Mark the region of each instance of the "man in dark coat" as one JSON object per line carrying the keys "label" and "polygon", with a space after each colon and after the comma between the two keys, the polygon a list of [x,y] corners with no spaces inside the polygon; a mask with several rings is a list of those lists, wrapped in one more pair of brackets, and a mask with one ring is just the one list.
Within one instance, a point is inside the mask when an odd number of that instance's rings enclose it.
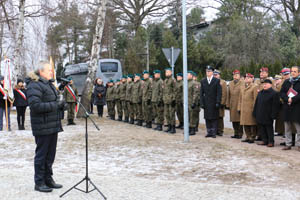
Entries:
{"label": "man in dark coat", "polygon": [[263,90],[259,92],[257,97],[256,100],[253,111],[253,115],[255,118],[258,126],[258,130],[261,137],[262,137],[262,141],[257,144],[261,145],[266,145],[269,147],[274,147],[274,132],[273,123],[274,121],[277,117],[279,111],[280,103],[279,95],[272,87],[272,82],[270,79],[266,79],[263,83]]}
{"label": "man in dark coat", "polygon": [[299,152],[300,150],[300,116],[299,118],[300,110],[300,67],[296,66],[294,66],[291,70],[291,78],[286,80],[283,84],[280,92],[280,96],[284,103],[283,106],[283,117],[285,129],[286,143],[286,147],[282,149],[285,150],[290,150],[292,145],[292,125],[293,127],[293,124],[297,131],[295,144],[297,147]]}
{"label": "man in dark coat", "polygon": [[34,162],[34,168],[35,172],[34,176],[35,186],[35,190],[42,192],[51,192],[53,188],[60,188],[63,186],[55,183],[52,177],[53,173],[52,168],[55,158],[57,142],[58,132],[62,132],[61,119],[61,113],[65,106],[65,100],[59,100],[56,88],[55,87],[52,82],[53,73],[51,65],[46,62],[39,62],[39,68],[35,72],[31,72],[26,79],[27,88],[27,97],[30,108],[30,112],[32,132],[35,138],[36,146]]}
{"label": "man in dark coat", "polygon": [[26,90],[23,83],[24,83],[23,80],[19,79],[17,80],[17,84],[14,89],[14,96],[15,100],[13,105],[16,106],[17,114],[18,129],[21,130],[25,130],[25,126],[24,124],[25,120],[25,116],[26,110],[28,104],[26,94]]}
{"label": "man in dark coat", "polygon": [[201,83],[200,96],[200,104],[201,106],[204,110],[204,116],[206,123],[207,133],[206,137],[211,137],[216,138],[218,126],[219,112],[220,105],[222,96],[222,89],[220,84],[220,80],[213,77],[213,73],[214,69],[212,67],[208,66],[207,65],[206,73],[207,77],[203,79],[202,79]]}
{"label": "man in dark coat", "polygon": [[103,81],[99,78],[98,77],[95,81],[96,84],[94,90],[93,95],[94,93],[94,102],[93,102],[97,107],[98,115],[99,117],[103,117],[103,106],[106,105],[106,98],[105,100],[106,94],[106,89],[104,85],[103,86]]}

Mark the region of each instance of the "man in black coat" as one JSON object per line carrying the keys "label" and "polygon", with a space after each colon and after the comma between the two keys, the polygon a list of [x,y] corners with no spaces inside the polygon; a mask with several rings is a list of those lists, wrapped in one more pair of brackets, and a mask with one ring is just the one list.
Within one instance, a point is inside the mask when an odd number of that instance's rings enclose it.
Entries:
{"label": "man in black coat", "polygon": [[208,66],[206,70],[206,73],[207,77],[201,80],[200,99],[200,104],[201,106],[204,110],[204,116],[206,123],[207,133],[206,137],[211,137],[216,138],[218,126],[219,112],[222,94],[222,89],[220,84],[220,80],[213,77],[213,73],[214,69],[212,67]]}
{"label": "man in black coat", "polygon": [[266,79],[263,83],[263,90],[259,92],[257,97],[256,100],[253,111],[253,115],[256,119],[256,121],[258,125],[258,131],[262,138],[262,142],[257,143],[260,145],[266,145],[269,147],[274,147],[274,132],[273,123],[274,121],[277,117],[279,111],[280,103],[279,95],[272,87],[272,82],[270,79]]}
{"label": "man in black coat", "polygon": [[296,66],[294,66],[291,70],[291,78],[286,80],[285,81],[282,86],[280,93],[280,97],[282,98],[284,102],[283,107],[283,117],[285,129],[286,143],[286,147],[282,149],[284,150],[290,150],[292,145],[292,125],[293,127],[293,124],[297,131],[295,144],[297,147],[299,152],[300,150],[300,67]]}
{"label": "man in black coat", "polygon": [[104,85],[103,86],[103,81],[99,78],[98,77],[95,81],[95,87],[93,92],[94,96],[94,102],[93,102],[97,107],[98,115],[99,117],[103,117],[103,107],[106,103],[106,98],[105,100],[106,94],[106,89]]}
{"label": "man in black coat", "polygon": [[63,186],[55,183],[52,177],[53,174],[52,167],[55,158],[58,132],[62,132],[61,119],[61,113],[65,106],[64,100],[59,100],[57,91],[53,84],[52,78],[53,76],[51,65],[46,62],[39,62],[39,68],[34,72],[30,73],[26,79],[27,89],[27,97],[30,108],[30,112],[32,132],[35,138],[36,146],[34,162],[34,168],[35,172],[34,176],[35,186],[35,190],[42,192],[51,192],[53,188],[60,188]]}

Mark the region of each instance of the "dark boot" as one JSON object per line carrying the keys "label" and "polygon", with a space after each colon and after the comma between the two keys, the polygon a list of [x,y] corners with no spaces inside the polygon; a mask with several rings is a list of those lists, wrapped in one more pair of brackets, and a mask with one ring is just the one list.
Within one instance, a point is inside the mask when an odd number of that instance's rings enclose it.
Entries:
{"label": "dark boot", "polygon": [[169,133],[171,134],[175,134],[176,133],[176,129],[174,124],[172,127],[171,125],[171,129]]}
{"label": "dark boot", "polygon": [[143,124],[143,121],[142,120],[138,120],[138,121],[137,125],[140,126],[144,125]]}
{"label": "dark boot", "polygon": [[171,131],[171,125],[168,125],[168,129],[163,132],[167,132],[167,133]]}
{"label": "dark boot", "polygon": [[292,134],[292,146],[296,146],[295,145],[296,134]]}
{"label": "dark boot", "polygon": [[195,128],[191,128],[190,126],[189,131],[189,135],[192,135],[190,136],[197,134],[195,132]]}
{"label": "dark boot", "polygon": [[42,192],[52,192],[53,189],[49,187],[44,184],[40,185],[35,185],[35,188],[33,188],[37,191]]}
{"label": "dark boot", "polygon": [[119,116],[118,121],[122,121],[122,116]]}
{"label": "dark boot", "polygon": [[146,128],[152,128],[152,122],[147,122],[146,124]]}
{"label": "dark boot", "polygon": [[134,124],[134,119],[132,118],[130,118],[130,120],[129,124]]}
{"label": "dark boot", "polygon": [[115,116],[113,114],[111,117],[112,120],[115,120]]}
{"label": "dark boot", "polygon": [[126,116],[124,122],[127,123],[129,122],[129,118],[127,117]]}
{"label": "dark boot", "polygon": [[175,127],[178,129],[182,129],[184,125],[181,121],[180,124],[177,126]]}
{"label": "dark boot", "polygon": [[47,187],[48,186],[50,188],[58,189],[64,187],[60,184],[55,183],[55,181],[51,178],[45,181]]}
{"label": "dark boot", "polygon": [[75,124],[73,119],[70,120],[71,124],[69,125],[76,125],[76,122]]}
{"label": "dark boot", "polygon": [[66,125],[72,125],[72,123],[70,119],[68,119],[68,124]]}
{"label": "dark boot", "polygon": [[158,131],[162,131],[163,129],[162,130],[162,126],[163,125],[159,124],[158,123],[156,131],[157,130]]}

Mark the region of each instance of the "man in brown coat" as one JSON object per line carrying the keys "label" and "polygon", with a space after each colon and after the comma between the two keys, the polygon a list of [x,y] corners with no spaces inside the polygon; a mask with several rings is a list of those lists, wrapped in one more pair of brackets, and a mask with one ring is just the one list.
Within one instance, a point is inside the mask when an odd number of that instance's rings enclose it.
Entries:
{"label": "man in brown coat", "polygon": [[230,82],[229,85],[227,101],[227,107],[229,108],[230,112],[230,121],[232,122],[234,131],[234,136],[231,136],[232,138],[241,139],[243,135],[243,128],[240,124],[240,114],[238,111],[238,105],[240,92],[243,85],[243,81],[239,80],[241,79],[240,72],[239,70],[234,70],[233,73],[233,81]]}
{"label": "man in brown coat", "polygon": [[220,72],[219,70],[214,70],[214,76],[215,78],[220,79],[220,84],[222,88],[222,96],[221,103],[219,111],[218,129],[217,135],[219,136],[223,136],[224,130],[224,125],[225,107],[227,99],[227,85],[225,80],[221,79]]}
{"label": "man in brown coat", "polygon": [[254,78],[253,74],[247,73],[245,79],[245,83],[244,85],[241,89],[239,101],[238,106],[238,110],[240,113],[240,125],[244,128],[246,135],[246,139],[241,141],[243,142],[254,143],[255,138],[257,133],[257,130],[256,121],[252,114],[257,95],[258,94],[257,89],[257,85],[253,84]]}

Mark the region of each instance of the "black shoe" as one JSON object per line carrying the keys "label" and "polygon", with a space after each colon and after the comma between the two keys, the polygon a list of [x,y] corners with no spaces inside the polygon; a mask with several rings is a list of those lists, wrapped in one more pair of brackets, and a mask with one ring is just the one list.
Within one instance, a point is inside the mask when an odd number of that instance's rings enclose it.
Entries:
{"label": "black shoe", "polygon": [[223,133],[217,133],[217,136],[223,136]]}
{"label": "black shoe", "polygon": [[259,137],[254,141],[261,141],[263,140]]}
{"label": "black shoe", "polygon": [[152,122],[148,122],[146,126],[146,128],[152,128]]}
{"label": "black shoe", "polygon": [[69,118],[68,121],[67,125],[71,125],[71,120]]}
{"label": "black shoe", "polygon": [[175,134],[176,132],[175,125],[173,125],[172,127],[171,125],[171,130],[168,132],[171,134]]}
{"label": "black shoe", "polygon": [[122,121],[122,117],[120,116],[119,115],[118,121]]}
{"label": "black shoe", "polygon": [[40,185],[35,185],[34,189],[37,191],[42,192],[52,192],[53,190],[53,189],[44,184]]}
{"label": "black shoe", "polygon": [[207,137],[211,137],[213,136],[208,134],[204,137],[209,138]]}
{"label": "black shoe", "polygon": [[138,120],[137,126],[138,125],[139,126],[143,126],[143,121],[142,120]]}
{"label": "black shoe", "polygon": [[167,132],[167,133],[171,131],[171,125],[168,125],[168,129],[163,132]]}
{"label": "black shoe", "polygon": [[195,130],[195,128],[191,128],[190,126],[189,131],[190,129],[189,134],[189,135],[194,136],[192,135],[196,135]]}
{"label": "black shoe", "polygon": [[215,138],[216,138],[216,135],[213,135],[210,137]]}
{"label": "black shoe", "polygon": [[282,146],[286,146],[286,144],[287,143],[283,142],[279,144]]}
{"label": "black shoe", "polygon": [[70,120],[70,125],[76,125],[76,122],[75,124],[73,120],[74,119]]}
{"label": "black shoe", "polygon": [[251,141],[248,139],[244,139],[246,140],[242,140],[241,142],[246,142],[244,143]]}
{"label": "black shoe", "polygon": [[64,187],[60,184],[56,184],[54,180],[52,179],[50,180],[49,180],[45,182],[47,187],[55,189],[58,189]]}
{"label": "black shoe", "polygon": [[239,136],[235,135],[233,136],[230,137],[232,138],[237,138]]}
{"label": "black shoe", "polygon": [[249,144],[253,144],[254,142],[254,140],[249,140],[248,142]]}

